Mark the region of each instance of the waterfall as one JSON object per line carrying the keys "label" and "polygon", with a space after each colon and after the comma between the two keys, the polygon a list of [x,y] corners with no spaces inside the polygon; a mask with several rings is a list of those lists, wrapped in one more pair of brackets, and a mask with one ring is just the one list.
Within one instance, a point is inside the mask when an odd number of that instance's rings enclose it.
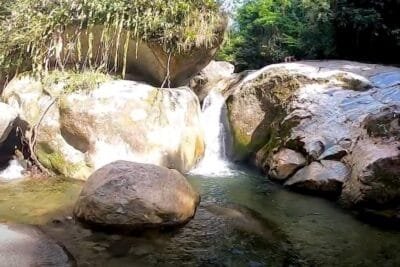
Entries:
{"label": "waterfall", "polygon": [[3,181],[8,181],[20,179],[24,177],[25,168],[22,166],[21,162],[16,159],[12,159],[9,163],[9,164],[4,170],[0,171],[0,180]]}
{"label": "waterfall", "polygon": [[204,157],[197,167],[190,172],[194,174],[207,175],[215,176],[231,174],[232,172],[229,161],[227,157],[227,147],[230,142],[230,136],[228,124],[226,120],[227,118],[227,112],[225,103],[225,99],[219,92],[211,91],[204,101],[202,109],[201,120],[205,136],[206,149]]}

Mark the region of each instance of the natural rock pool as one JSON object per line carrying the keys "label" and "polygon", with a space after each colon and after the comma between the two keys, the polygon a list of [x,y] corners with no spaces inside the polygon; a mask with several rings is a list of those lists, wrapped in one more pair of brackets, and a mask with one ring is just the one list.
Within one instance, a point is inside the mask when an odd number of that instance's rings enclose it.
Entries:
{"label": "natural rock pool", "polygon": [[45,232],[67,248],[75,258],[79,266],[251,266],[376,266],[385,260],[385,266],[399,266],[400,232],[380,228],[366,224],[331,201],[290,192],[245,168],[237,167],[231,174],[219,177],[189,176],[189,180],[202,195],[202,201],[194,219],[182,228],[171,232],[147,232],[141,236],[124,236],[93,232],[82,227],[71,218],[72,207],[78,196],[83,183],[70,180],[39,181],[35,180],[0,185],[0,221],[8,223],[28,223],[37,225]]}

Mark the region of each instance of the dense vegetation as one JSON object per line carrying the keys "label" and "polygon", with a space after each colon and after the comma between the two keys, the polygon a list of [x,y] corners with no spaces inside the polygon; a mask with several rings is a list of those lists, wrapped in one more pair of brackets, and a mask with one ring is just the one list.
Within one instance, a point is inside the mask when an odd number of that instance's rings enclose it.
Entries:
{"label": "dense vegetation", "polygon": [[247,0],[237,11],[235,17],[235,24],[228,40],[219,55],[220,59],[227,60],[235,63],[238,69],[258,68],[269,63],[282,62],[287,56],[293,56],[300,59],[343,58],[384,63],[400,63],[400,57],[400,1],[394,0],[375,1],[371,0]]}
{"label": "dense vegetation", "polygon": [[[80,60],[79,65],[85,64],[89,65],[94,58],[93,50],[98,48],[91,47],[92,36],[91,29],[96,25],[102,25],[101,41],[103,47],[110,47],[109,42],[116,42],[125,44],[129,38],[146,41],[156,42],[162,45],[167,52],[182,53],[196,47],[214,45],[223,19],[220,14],[218,4],[213,0],[178,0],[174,1],[156,0],[51,0],[0,0],[0,76],[10,74],[20,68],[32,65],[34,69],[46,69],[54,58],[61,66],[67,58],[60,58],[62,54],[66,57],[76,55]],[[95,63],[96,67],[108,67],[116,62],[107,62],[111,55],[118,53],[119,45],[112,49],[104,49],[105,53],[101,55],[101,60]],[[89,41],[87,54],[81,55],[80,35],[84,32],[88,37]],[[68,42],[66,45],[64,38],[67,31],[68,35]]]}
{"label": "dense vegetation", "polygon": [[352,59],[400,64],[400,0],[337,0],[334,6],[335,15],[334,19],[336,44],[338,56]]}

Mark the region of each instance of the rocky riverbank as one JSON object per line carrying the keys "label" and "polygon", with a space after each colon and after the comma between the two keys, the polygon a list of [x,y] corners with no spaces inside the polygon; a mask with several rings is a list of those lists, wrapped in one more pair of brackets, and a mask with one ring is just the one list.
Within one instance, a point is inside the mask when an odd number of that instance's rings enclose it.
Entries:
{"label": "rocky riverbank", "polygon": [[[288,187],[325,196],[337,196],[348,206],[364,209],[397,210],[400,193],[398,181],[400,173],[400,126],[399,122],[400,106],[400,69],[397,68],[343,61],[312,61],[272,65],[248,74],[232,76],[224,80],[229,85],[220,89],[226,93],[230,125],[233,136],[233,148],[231,156],[234,161],[248,161],[261,169],[273,179],[281,181]],[[392,212],[392,216],[395,220],[399,216]]]}
{"label": "rocky riverbank", "polygon": [[[74,214],[77,219],[95,232],[100,229],[118,233],[139,232],[144,233],[146,229],[162,229],[184,225],[194,218],[200,197],[182,175],[195,167],[203,157],[206,146],[204,136],[208,124],[200,123],[200,102],[209,92],[220,93],[225,97],[227,114],[232,140],[229,155],[233,161],[249,163],[263,171],[268,178],[296,191],[336,199],[346,207],[359,211],[380,222],[388,220],[396,225],[400,217],[399,213],[400,185],[398,181],[400,170],[400,70],[396,68],[343,61],[320,61],[270,65],[260,70],[234,74],[228,63],[214,62],[189,84],[193,87],[159,88],[140,82],[128,81],[98,73],[53,72],[39,79],[27,74],[17,77],[3,90],[0,108],[5,111],[0,123],[0,148],[4,153],[4,162],[11,160],[29,169],[37,162],[51,173],[85,181],[89,178],[79,198],[76,192],[67,209],[68,224],[73,224],[71,204],[75,205]],[[203,211],[223,213],[222,217],[229,221],[231,217],[243,219],[243,214],[235,209],[203,206]],[[273,233],[254,223],[268,239]],[[237,230],[248,232],[244,224],[237,224]],[[52,222],[65,224],[65,218]],[[68,240],[70,248],[74,241]]]}

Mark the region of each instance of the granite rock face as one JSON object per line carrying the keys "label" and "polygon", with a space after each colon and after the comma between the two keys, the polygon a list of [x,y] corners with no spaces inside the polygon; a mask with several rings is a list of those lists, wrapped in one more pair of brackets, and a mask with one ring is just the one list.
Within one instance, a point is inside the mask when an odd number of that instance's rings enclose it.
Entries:
{"label": "granite rock face", "polygon": [[[111,162],[118,160],[127,160],[154,164],[176,169],[182,172],[187,172],[202,158],[204,151],[204,141],[200,118],[200,104],[195,94],[187,87],[172,89],[161,89],[142,83],[120,80],[111,80],[102,82],[92,88],[76,88],[63,82],[51,82],[45,86],[45,84],[26,75],[12,80],[4,90],[2,96],[7,103],[19,112],[20,118],[30,127],[41,121],[37,134],[36,154],[42,164],[54,172],[68,177],[85,180],[95,170]],[[83,73],[66,80],[83,79],[87,74]]]}
{"label": "granite rock face", "polygon": [[[232,158],[237,161],[250,160],[263,170],[269,171],[272,178],[281,177],[291,187],[301,187],[314,191],[329,191],[339,194],[343,186],[341,199],[351,207],[386,209],[400,206],[400,166],[399,162],[400,152],[399,116],[400,112],[400,68],[345,61],[305,61],[300,62],[271,65],[252,73],[246,75],[237,83],[229,88],[227,104],[230,124],[234,142]],[[303,155],[309,164],[292,176],[288,175],[280,176],[276,173],[279,151],[289,149]],[[335,186],[325,187],[321,185],[334,184]],[[339,177],[333,177],[335,172]]]}

